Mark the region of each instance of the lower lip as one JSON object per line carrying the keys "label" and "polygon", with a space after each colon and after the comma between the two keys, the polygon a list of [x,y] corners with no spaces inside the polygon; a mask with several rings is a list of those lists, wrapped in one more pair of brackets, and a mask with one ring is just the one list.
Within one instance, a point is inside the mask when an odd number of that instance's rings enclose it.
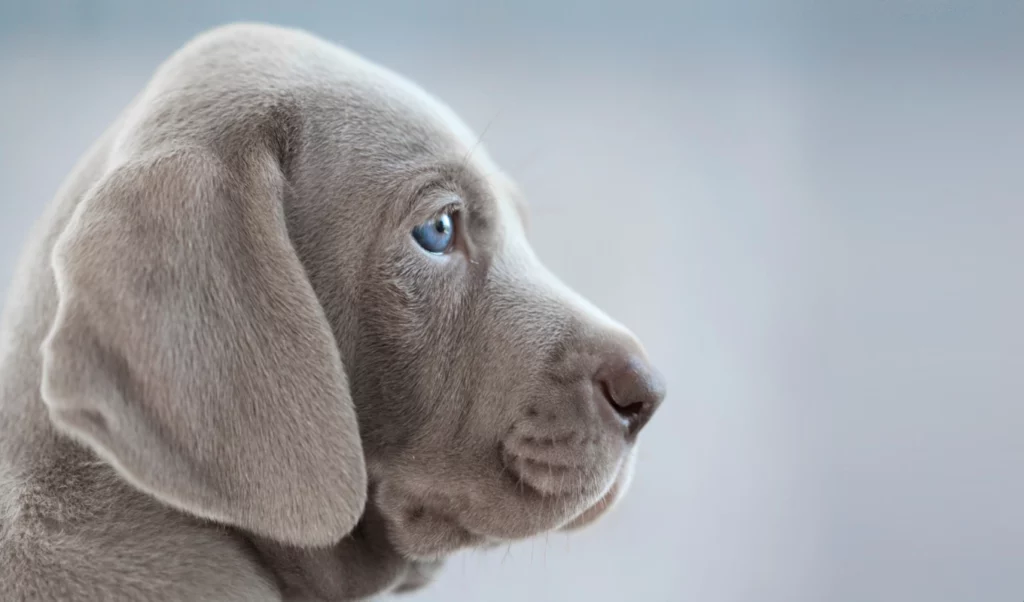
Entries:
{"label": "lower lip", "polygon": [[560,529],[566,531],[578,529],[586,526],[592,523],[602,516],[616,499],[618,495],[620,486],[618,479],[604,496],[588,509]]}

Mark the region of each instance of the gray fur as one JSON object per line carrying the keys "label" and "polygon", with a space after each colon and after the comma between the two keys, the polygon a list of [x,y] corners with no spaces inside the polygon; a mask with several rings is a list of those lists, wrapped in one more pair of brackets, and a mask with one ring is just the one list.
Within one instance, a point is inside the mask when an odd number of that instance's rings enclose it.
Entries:
{"label": "gray fur", "polygon": [[[634,336],[557,281],[538,261],[525,240],[521,195],[454,114],[411,82],[307,33],[260,25],[232,25],[204,34],[173,55],[74,170],[32,236],[13,284],[0,331],[0,600],[348,600],[421,587],[451,552],[588,524],[606,511],[627,489],[635,444],[613,427],[592,375],[621,363],[606,397],[658,403],[664,392]],[[447,256],[430,256],[417,247],[408,232],[449,204],[458,205],[459,248]]]}

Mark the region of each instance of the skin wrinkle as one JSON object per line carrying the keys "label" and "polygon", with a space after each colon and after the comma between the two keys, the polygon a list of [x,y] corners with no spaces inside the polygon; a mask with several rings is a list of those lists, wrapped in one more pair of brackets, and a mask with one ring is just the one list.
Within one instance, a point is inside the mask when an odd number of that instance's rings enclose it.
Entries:
{"label": "skin wrinkle", "polygon": [[[653,410],[662,398],[637,339],[546,271],[525,238],[525,201],[515,184],[492,162],[482,141],[449,109],[405,78],[301,31],[250,24],[224,27],[201,35],[171,57],[73,172],[25,253],[0,338],[0,598],[195,600],[349,600],[425,586],[450,554],[463,549],[485,549],[598,518],[627,488],[634,446],[614,417],[622,400],[606,398],[594,381],[604,365],[633,366],[636,373],[613,374]],[[454,203],[459,206],[452,254],[440,257],[418,249],[411,230]]]}

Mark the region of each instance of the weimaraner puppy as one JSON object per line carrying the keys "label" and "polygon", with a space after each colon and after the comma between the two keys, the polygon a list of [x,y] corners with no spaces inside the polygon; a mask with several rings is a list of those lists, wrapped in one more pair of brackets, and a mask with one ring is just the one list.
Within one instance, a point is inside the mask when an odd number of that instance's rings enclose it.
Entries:
{"label": "weimaraner puppy", "polygon": [[449,554],[592,523],[619,499],[630,481],[636,437],[664,397],[663,384],[634,335],[562,284],[542,266],[526,241],[521,195],[450,109],[399,76],[305,32],[245,23],[204,33],[172,56],[73,170],[29,241],[8,298],[0,338],[0,600],[92,600],[354,600],[423,586]]}

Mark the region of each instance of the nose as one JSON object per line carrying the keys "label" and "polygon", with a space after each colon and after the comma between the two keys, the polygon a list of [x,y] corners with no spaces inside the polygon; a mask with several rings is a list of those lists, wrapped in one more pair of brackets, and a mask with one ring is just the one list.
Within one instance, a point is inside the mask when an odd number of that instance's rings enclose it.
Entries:
{"label": "nose", "polygon": [[595,381],[601,394],[596,396],[595,402],[599,405],[598,410],[610,421],[626,428],[628,437],[635,437],[651,418],[665,396],[665,385],[662,377],[649,362],[635,354],[623,354],[611,357],[604,361],[595,374]]}

